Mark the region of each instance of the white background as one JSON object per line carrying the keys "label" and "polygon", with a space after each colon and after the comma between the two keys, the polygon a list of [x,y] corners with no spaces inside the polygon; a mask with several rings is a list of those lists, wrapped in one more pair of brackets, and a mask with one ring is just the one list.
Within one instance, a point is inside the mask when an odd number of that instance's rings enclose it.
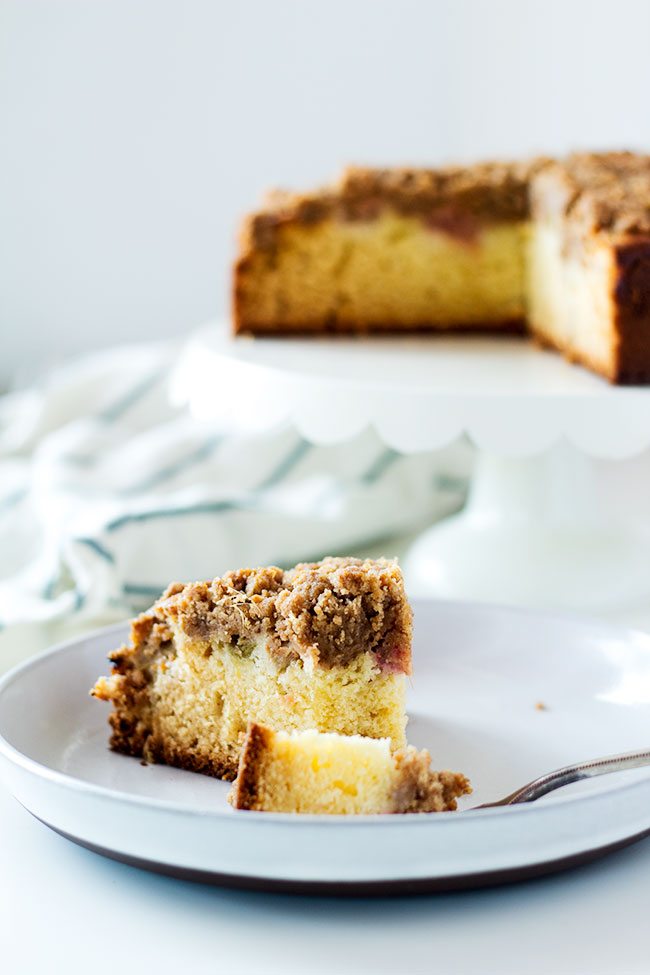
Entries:
{"label": "white background", "polygon": [[646,147],[650,142],[650,3],[639,0],[277,0],[2,0],[0,7],[0,382],[23,380],[72,352],[119,341],[179,333],[228,308],[228,268],[237,218],[270,185],[306,186],[332,176],[344,162],[415,163],[584,147]]}

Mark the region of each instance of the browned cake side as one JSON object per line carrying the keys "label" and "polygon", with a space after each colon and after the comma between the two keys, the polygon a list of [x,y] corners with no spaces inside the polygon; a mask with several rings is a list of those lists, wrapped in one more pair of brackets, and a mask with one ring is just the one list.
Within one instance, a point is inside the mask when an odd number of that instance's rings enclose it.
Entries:
{"label": "browned cake side", "polygon": [[411,665],[411,615],[399,567],[392,561],[327,558],[319,563],[299,565],[286,572],[274,566],[231,572],[210,582],[172,585],[152,609],[133,622],[130,644],[111,653],[112,676],[98,679],[92,694],[113,704],[111,747],[117,751],[226,778],[234,777],[247,722],[253,718],[287,730],[308,728],[391,738],[397,748],[404,742],[404,682]]}
{"label": "browned cake side", "polygon": [[540,340],[561,350],[568,358],[581,363],[616,383],[644,383],[650,381],[650,156],[624,152],[596,154],[576,154],[547,166],[532,178],[531,189],[533,230],[530,265],[530,326]]}

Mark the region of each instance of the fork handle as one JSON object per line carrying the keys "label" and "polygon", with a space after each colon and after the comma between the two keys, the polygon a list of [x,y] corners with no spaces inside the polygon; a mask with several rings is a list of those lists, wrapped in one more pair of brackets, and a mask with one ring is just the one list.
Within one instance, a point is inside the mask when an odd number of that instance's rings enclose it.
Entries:
{"label": "fork handle", "polygon": [[534,801],[547,794],[574,782],[597,776],[650,765],[650,750],[642,750],[573,764],[546,774],[536,779],[502,799],[473,808],[486,808],[494,806],[510,805]]}

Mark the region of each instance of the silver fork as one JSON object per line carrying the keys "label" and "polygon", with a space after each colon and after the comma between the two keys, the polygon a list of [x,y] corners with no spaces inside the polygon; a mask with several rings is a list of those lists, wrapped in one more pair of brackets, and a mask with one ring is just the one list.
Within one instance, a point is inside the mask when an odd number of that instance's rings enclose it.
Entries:
{"label": "silver fork", "polygon": [[472,807],[470,809],[479,809],[532,802],[549,793],[574,782],[597,776],[650,765],[650,750],[643,750],[576,763],[548,773],[532,781],[502,799]]}

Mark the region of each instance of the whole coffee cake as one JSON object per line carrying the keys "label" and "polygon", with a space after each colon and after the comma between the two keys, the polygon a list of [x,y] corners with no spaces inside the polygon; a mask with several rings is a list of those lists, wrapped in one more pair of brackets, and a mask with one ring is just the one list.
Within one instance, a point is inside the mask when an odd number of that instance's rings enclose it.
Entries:
{"label": "whole coffee cake", "polygon": [[435,169],[348,169],[334,186],[304,194],[277,192],[244,221],[233,277],[233,316],[235,332],[262,335],[476,331],[492,333],[525,330],[615,383],[650,383],[650,156],[630,152],[578,153],[561,160],[539,158],[526,162],[495,162]]}

